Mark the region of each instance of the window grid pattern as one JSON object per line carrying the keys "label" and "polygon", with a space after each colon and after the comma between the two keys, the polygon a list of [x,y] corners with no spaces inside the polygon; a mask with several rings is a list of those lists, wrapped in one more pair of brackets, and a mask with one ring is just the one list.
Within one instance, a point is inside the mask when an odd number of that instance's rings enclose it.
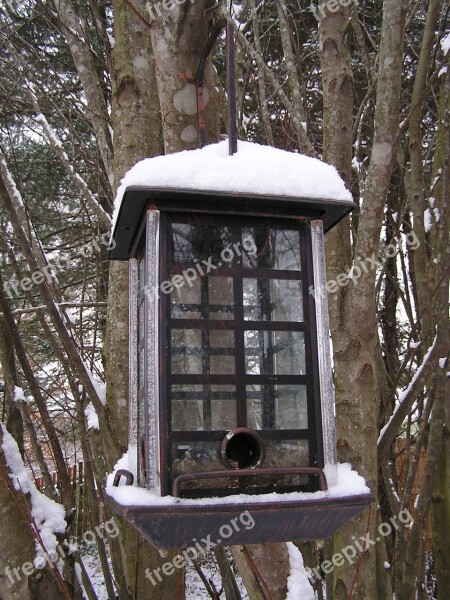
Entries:
{"label": "window grid pattern", "polygon": [[265,466],[318,466],[318,441],[316,436],[318,413],[314,393],[313,353],[310,322],[311,307],[307,292],[310,284],[306,262],[309,245],[309,231],[306,225],[289,222],[270,222],[260,219],[251,223],[216,217],[168,215],[164,226],[167,270],[162,280],[172,281],[171,292],[163,296],[162,317],[168,327],[163,350],[166,367],[168,432],[166,454],[169,460],[167,482],[182,472],[225,469],[217,455],[217,449],[226,432],[235,427],[248,427],[258,430],[268,450]]}

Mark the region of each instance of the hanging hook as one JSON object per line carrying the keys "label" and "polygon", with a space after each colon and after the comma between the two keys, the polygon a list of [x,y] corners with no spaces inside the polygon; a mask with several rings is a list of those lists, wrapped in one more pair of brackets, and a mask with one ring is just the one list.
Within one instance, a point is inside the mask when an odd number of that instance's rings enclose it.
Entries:
{"label": "hanging hook", "polygon": [[[226,79],[228,115],[229,147],[229,154],[232,155],[237,152],[236,98],[235,71],[235,47],[234,24],[230,17],[219,20],[213,28],[201,56],[196,78],[198,123],[199,147],[203,148],[206,144],[205,117],[204,90],[204,79],[207,60],[217,39],[224,27],[226,31],[226,71],[227,75]],[[216,9],[220,4],[204,11],[206,19],[206,13]]]}

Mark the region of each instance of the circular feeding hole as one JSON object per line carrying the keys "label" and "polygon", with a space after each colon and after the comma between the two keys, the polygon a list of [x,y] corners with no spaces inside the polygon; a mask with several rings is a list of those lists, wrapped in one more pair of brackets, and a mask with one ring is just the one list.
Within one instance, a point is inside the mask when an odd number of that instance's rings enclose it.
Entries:
{"label": "circular feeding hole", "polygon": [[254,468],[261,465],[265,456],[265,451],[263,442],[260,436],[253,430],[246,428],[238,428],[229,432],[222,441],[221,452],[222,460],[225,466],[230,469],[239,469]]}

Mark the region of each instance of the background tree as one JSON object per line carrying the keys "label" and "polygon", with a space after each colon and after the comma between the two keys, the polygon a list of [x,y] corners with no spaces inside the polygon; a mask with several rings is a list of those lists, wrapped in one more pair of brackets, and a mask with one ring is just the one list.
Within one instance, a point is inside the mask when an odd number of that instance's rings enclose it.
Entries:
{"label": "background tree", "polygon": [[[339,458],[354,465],[365,476],[378,503],[339,532],[326,552],[334,553],[368,531],[375,540],[377,526],[407,507],[415,519],[411,531],[397,530],[364,553],[357,564],[335,568],[326,588],[329,598],[386,598],[395,592],[398,599],[449,597],[448,546],[450,534],[448,395],[448,240],[449,132],[448,7],[439,0],[326,3],[312,8],[296,0],[252,0],[223,3],[222,12],[233,16],[237,25],[238,127],[242,138],[320,157],[335,165],[354,197],[358,209],[327,236],[328,278],[353,273],[329,298],[334,356]],[[85,525],[96,526],[109,516],[101,494],[104,478],[127,447],[128,279],[126,266],[106,261],[115,190],[125,172],[141,158],[197,147],[194,77],[212,20],[221,15],[208,0],[172,4],[170,9],[136,0],[90,1],[6,0],[0,7],[0,197],[2,281],[0,355],[3,385],[2,421],[15,438],[34,475],[43,475],[43,492],[65,506],[68,525],[66,536],[79,535]],[[129,528],[121,522],[119,539],[96,541],[108,598],[183,597],[183,581],[176,575],[153,588],[144,574],[165,561]],[[234,558],[251,598],[264,598],[266,585],[273,598],[284,598],[289,567],[286,546],[280,545],[233,549]],[[208,143],[225,135],[224,52],[219,44],[206,75]],[[81,553],[75,553],[63,573],[75,597],[81,596],[80,579],[89,598],[96,598]],[[25,537],[16,560],[28,560],[32,540],[18,515],[0,521],[0,540]],[[227,599],[237,595],[225,553],[217,552]],[[301,548],[311,568],[323,559],[319,547]],[[432,514],[432,557],[425,535]],[[83,463],[83,481],[67,467]],[[19,593],[37,597],[30,580]],[[18,589],[2,588],[2,596],[18,597]],[[2,486],[0,508],[6,509],[7,490]],[[16,403],[20,387],[28,401]],[[430,585],[432,564],[438,587]],[[38,269],[49,277],[31,278]],[[260,575],[249,568],[249,556]]]}

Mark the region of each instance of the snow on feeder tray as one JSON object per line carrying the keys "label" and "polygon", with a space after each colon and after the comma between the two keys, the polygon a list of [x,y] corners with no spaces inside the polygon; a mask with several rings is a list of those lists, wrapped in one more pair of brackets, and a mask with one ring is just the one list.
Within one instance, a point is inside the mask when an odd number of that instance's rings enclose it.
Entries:
{"label": "snow on feeder tray", "polygon": [[239,517],[243,504],[255,519],[255,527],[233,532],[232,543],[253,543],[326,538],[373,500],[361,477],[336,461],[332,376],[329,337],[323,235],[354,207],[351,197],[334,168],[314,158],[240,141],[237,153],[229,157],[227,141],[200,149],[144,160],[128,171],[118,191],[111,258],[130,262],[130,339],[129,448],[126,464],[121,464],[106,492],[113,509],[133,524],[154,547],[183,547]]}

